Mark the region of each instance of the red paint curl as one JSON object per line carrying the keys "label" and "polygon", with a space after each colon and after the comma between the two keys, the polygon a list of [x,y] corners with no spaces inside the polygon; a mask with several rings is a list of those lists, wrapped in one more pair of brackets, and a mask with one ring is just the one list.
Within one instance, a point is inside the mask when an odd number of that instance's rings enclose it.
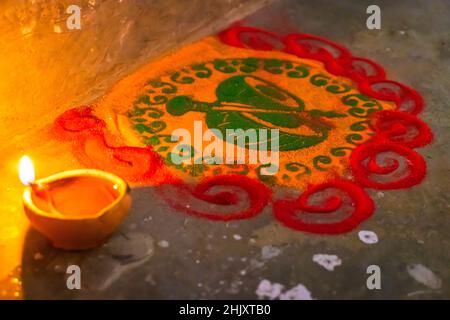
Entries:
{"label": "red paint curl", "polygon": [[[358,146],[351,154],[350,159],[351,168],[356,181],[365,187],[377,189],[398,189],[411,187],[421,182],[425,176],[426,170],[426,164],[421,155],[408,148],[396,143],[385,141],[374,140],[374,141]],[[397,159],[386,159],[384,166],[377,164],[377,156],[386,152],[393,152],[406,160],[406,166],[408,170],[405,176],[400,178],[390,177],[397,180],[385,182],[379,182],[372,179],[372,174],[391,174],[399,168],[399,163]]]}
{"label": "red paint curl", "polygon": [[128,181],[135,182],[145,182],[149,180],[162,165],[162,161],[158,154],[154,152],[149,148],[145,148],[126,146],[115,147],[108,144],[103,134],[97,133],[92,133],[87,137],[74,140],[74,151],[79,161],[86,166],[115,173]]}
{"label": "red paint curl", "polygon": [[424,101],[420,94],[416,91],[398,82],[389,80],[384,80],[380,81],[369,81],[360,83],[359,88],[361,92],[377,99],[392,101],[396,103],[398,111],[407,112],[416,115],[421,112],[424,106]]}
{"label": "red paint curl", "polygon": [[161,157],[149,147],[145,148],[126,146],[115,147],[108,144],[105,137],[106,123],[94,115],[91,107],[87,106],[71,109],[65,112],[56,119],[54,123],[54,131],[57,136],[67,140],[71,140],[74,148],[74,152],[80,162],[86,166],[112,172],[122,177],[128,181],[137,182],[145,182],[149,180],[163,164]]}
{"label": "red paint curl", "polygon": [[58,138],[68,139],[72,139],[76,134],[85,131],[91,131],[102,132],[106,127],[106,123],[102,120],[95,116],[91,107],[89,106],[81,106],[81,107],[70,109],[66,111],[55,119],[54,124],[54,132],[57,134]]}
{"label": "red paint curl", "polygon": [[252,27],[248,27],[236,25],[225,30],[219,33],[218,35],[221,41],[228,45],[241,48],[249,48],[257,50],[268,51],[275,49],[278,47],[280,50],[284,48],[283,40],[274,33],[261,29]]}
{"label": "red paint curl", "polygon": [[242,199],[236,190],[230,191],[221,191],[212,195],[208,192],[214,187],[223,186],[231,186],[241,188],[248,196],[249,203],[247,209],[237,212],[230,213],[210,212],[201,212],[183,204],[178,203],[175,197],[165,197],[166,201],[175,209],[191,215],[216,221],[227,221],[252,218],[261,212],[271,199],[271,190],[261,182],[243,175],[235,174],[228,175],[220,175],[206,178],[192,189],[188,186],[181,182],[175,185],[183,191],[188,191],[193,197],[212,204],[225,206],[238,204]]}
{"label": "red paint curl", "polygon": [[[326,234],[338,234],[348,232],[354,229],[373,214],[374,208],[374,204],[372,200],[362,188],[350,181],[344,180],[333,180],[320,184],[311,186],[296,199],[292,200],[279,200],[275,202],[273,208],[275,218],[291,229],[313,233]],[[324,191],[328,189],[337,189],[343,192],[350,198],[353,209],[350,215],[338,222],[325,222],[321,223],[315,222],[308,222],[301,219],[301,215],[306,213],[315,214],[329,214],[336,211],[343,206],[342,198],[338,196],[331,196],[325,199],[322,205],[313,205],[309,204],[309,199],[315,194]]]}
{"label": "red paint curl", "polygon": [[371,127],[375,132],[377,138],[382,138],[402,145],[406,147],[413,148],[421,147],[426,145],[432,141],[433,135],[429,127],[421,120],[414,115],[403,112],[389,110],[385,110],[374,113],[371,117]]}
{"label": "red paint curl", "polygon": [[320,61],[324,63],[327,70],[334,74],[342,75],[346,71],[345,66],[343,66],[339,63],[347,61],[347,65],[351,56],[350,52],[344,47],[321,37],[302,33],[297,33],[288,35],[284,39],[286,46],[286,52],[297,56],[301,58],[311,59]]}
{"label": "red paint curl", "polygon": [[342,71],[338,75],[344,76],[349,78],[357,82],[369,82],[380,81],[385,79],[385,72],[383,68],[378,64],[368,59],[359,57],[350,57],[339,60],[339,64],[342,68]]}

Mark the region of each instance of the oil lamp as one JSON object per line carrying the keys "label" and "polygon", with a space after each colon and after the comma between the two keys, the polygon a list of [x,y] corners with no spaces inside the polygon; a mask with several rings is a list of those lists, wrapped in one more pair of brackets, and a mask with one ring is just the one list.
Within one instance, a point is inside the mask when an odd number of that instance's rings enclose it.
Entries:
{"label": "oil lamp", "polygon": [[131,198],[128,185],[124,180],[113,174],[99,170],[91,169],[80,169],[61,172],[35,181],[35,173],[33,164],[29,156],[22,156],[19,165],[19,177],[23,184],[27,186],[23,194],[23,203],[25,212],[32,226],[50,240],[55,247],[68,250],[79,250],[93,248],[103,243],[114,231],[127,215],[131,205]]}

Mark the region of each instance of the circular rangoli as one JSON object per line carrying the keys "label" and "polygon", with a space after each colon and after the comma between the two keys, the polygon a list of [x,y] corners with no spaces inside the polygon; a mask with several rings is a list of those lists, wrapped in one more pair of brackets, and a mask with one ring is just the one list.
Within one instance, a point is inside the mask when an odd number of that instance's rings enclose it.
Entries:
{"label": "circular rangoli", "polygon": [[[398,82],[386,80],[384,71],[379,65],[365,58],[353,57],[348,50],[326,39],[299,33],[282,37],[267,31],[250,27],[235,26],[224,31],[217,36],[204,39],[143,67],[117,84],[107,95],[93,105],[69,110],[56,119],[54,128],[58,138],[71,140],[75,154],[83,164],[117,173],[132,183],[172,186],[182,194],[211,204],[213,208],[206,211],[183,205],[183,201],[173,196],[165,198],[170,205],[183,212],[212,220],[228,220],[250,218],[258,214],[271,203],[274,217],[289,228],[316,233],[335,234],[350,231],[373,214],[374,204],[365,189],[395,189],[411,187],[421,182],[426,172],[425,160],[413,149],[428,144],[432,138],[431,130],[417,116],[423,108],[423,100],[416,91]],[[172,141],[171,134],[181,127],[196,136],[195,123],[200,123],[202,133],[209,128],[219,130],[216,139],[223,139],[225,158],[227,129],[279,129],[279,171],[272,175],[260,174],[267,164],[234,164],[212,163],[201,158],[208,143],[191,141],[185,163],[173,163],[171,154],[177,141]],[[302,192],[297,198],[273,199],[272,190],[277,186],[291,188]],[[224,213],[215,207],[235,207],[242,201],[246,203],[245,208]],[[219,185],[230,190],[215,190]],[[270,145],[273,141],[269,137],[266,142]]]}

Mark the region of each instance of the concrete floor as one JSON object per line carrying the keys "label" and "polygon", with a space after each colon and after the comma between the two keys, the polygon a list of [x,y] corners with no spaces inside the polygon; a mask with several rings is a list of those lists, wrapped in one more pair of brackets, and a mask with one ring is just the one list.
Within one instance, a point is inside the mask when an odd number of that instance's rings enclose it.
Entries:
{"label": "concrete floor", "polygon": [[[43,237],[31,230],[27,233],[23,247],[22,262],[9,277],[21,277],[24,298],[30,299],[49,298],[78,298],[221,299],[258,299],[257,289],[264,279],[270,281],[274,291],[279,283],[285,292],[301,284],[309,290],[313,299],[450,299],[450,228],[449,163],[450,113],[448,109],[450,78],[450,1],[376,1],[382,11],[382,30],[369,30],[365,27],[366,9],[372,1],[306,1],[280,0],[246,18],[242,24],[262,27],[281,33],[300,31],[327,37],[346,46],[354,55],[369,57],[383,65],[389,78],[410,85],[422,94],[427,105],[421,116],[431,127],[435,135],[435,142],[419,151],[428,163],[427,177],[422,184],[411,189],[381,192],[369,191],[376,203],[376,214],[356,230],[342,236],[319,236],[295,232],[281,226],[271,218],[269,207],[257,217],[249,220],[226,223],[216,223],[179,214],[164,205],[151,188],[141,188],[132,190],[134,202],[132,212],[117,234],[105,246],[86,253],[69,253],[52,249]],[[83,290],[68,291],[65,285],[65,267],[74,262],[82,267]],[[370,291],[366,287],[366,267],[374,264],[381,267],[382,289]],[[330,272],[312,261],[312,256],[319,253],[338,255],[343,263]],[[358,230],[372,230],[379,236],[378,244],[368,245],[358,239]]]}

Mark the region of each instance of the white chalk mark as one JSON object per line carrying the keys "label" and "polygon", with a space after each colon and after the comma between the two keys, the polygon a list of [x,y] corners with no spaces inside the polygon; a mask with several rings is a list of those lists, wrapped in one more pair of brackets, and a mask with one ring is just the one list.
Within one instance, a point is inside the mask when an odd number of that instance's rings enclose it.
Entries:
{"label": "white chalk mark", "polygon": [[262,247],[261,252],[262,257],[264,260],[268,260],[277,256],[281,253],[281,249],[278,248],[273,246],[268,245]]}
{"label": "white chalk mark", "polygon": [[276,283],[272,283],[268,280],[265,279],[260,282],[256,291],[256,295],[257,295],[259,299],[269,298],[267,299],[273,300],[279,297],[281,294],[284,287],[282,284]]}
{"label": "white chalk mark", "polygon": [[311,293],[304,285],[300,284],[297,285],[297,286],[281,294],[279,299],[282,300],[313,300]]}
{"label": "white chalk mark", "polygon": [[425,285],[430,288],[434,289],[438,289],[441,287],[442,283],[441,279],[434,274],[431,270],[421,264],[412,264],[407,266],[407,271],[411,277],[412,277],[418,282]]}
{"label": "white chalk mark", "polygon": [[336,266],[340,266],[342,263],[341,259],[336,255],[320,254],[315,254],[313,257],[313,261],[320,265],[329,271],[333,271]]}
{"label": "white chalk mark", "polygon": [[374,244],[378,242],[378,237],[376,233],[372,231],[364,230],[362,230],[358,232],[359,239],[363,242],[367,244]]}

